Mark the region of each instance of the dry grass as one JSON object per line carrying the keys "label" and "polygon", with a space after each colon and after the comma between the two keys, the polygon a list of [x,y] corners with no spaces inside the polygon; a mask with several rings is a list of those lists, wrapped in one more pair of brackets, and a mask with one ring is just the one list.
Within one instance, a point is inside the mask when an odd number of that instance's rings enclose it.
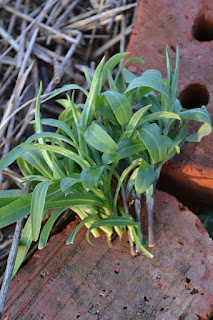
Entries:
{"label": "dry grass", "polygon": [[[29,123],[34,117],[35,97],[39,88],[39,82],[43,81],[44,94],[48,94],[56,88],[68,83],[75,83],[86,87],[83,72],[85,66],[91,77],[102,56],[106,55],[106,59],[116,53],[125,51],[126,46],[134,26],[139,0],[93,0],[89,1],[77,0],[65,0],[61,1],[53,0],[44,1],[16,0],[0,0],[0,125],[0,156],[7,154],[10,149],[31,134]],[[14,226],[0,230],[0,280],[5,267],[8,254],[11,243]],[[8,189],[20,186],[18,173],[15,167],[4,175],[0,174],[0,181],[1,189]],[[60,107],[54,104],[42,105],[42,114],[48,117],[56,117],[61,111]],[[82,102],[83,97],[80,93],[77,97],[77,102]],[[63,217],[58,226],[65,222]]]}

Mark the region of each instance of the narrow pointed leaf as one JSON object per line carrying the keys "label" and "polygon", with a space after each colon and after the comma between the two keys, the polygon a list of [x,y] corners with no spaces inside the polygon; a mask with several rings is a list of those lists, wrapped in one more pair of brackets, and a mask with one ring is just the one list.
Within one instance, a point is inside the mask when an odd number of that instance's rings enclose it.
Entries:
{"label": "narrow pointed leaf", "polygon": [[81,172],[81,181],[83,185],[84,188],[89,190],[95,186],[100,178],[101,174],[103,173],[104,167],[104,166],[99,167],[95,166],[91,167],[89,167],[85,169]]}
{"label": "narrow pointed leaf", "polygon": [[47,191],[49,186],[52,181],[50,180],[51,181],[41,182],[37,185],[33,191],[33,195],[32,196],[30,212],[31,214],[32,237],[34,241],[37,241],[40,232],[42,220],[43,218],[43,214],[46,198]]}
{"label": "narrow pointed leaf", "polygon": [[118,92],[116,85],[113,79],[110,71],[108,69],[108,80],[111,92],[112,91]]}
{"label": "narrow pointed leaf", "polygon": [[[36,169],[45,177],[53,178],[53,176],[52,172],[44,159],[44,158],[41,152],[41,145],[36,145],[38,146],[37,150],[31,150],[31,147],[35,146],[31,144],[26,144],[27,148],[27,149],[21,156],[22,158],[34,168]],[[24,143],[23,146],[25,145]]]}
{"label": "narrow pointed leaf", "polygon": [[21,219],[25,216],[29,214],[30,208],[30,204],[32,196],[32,194],[29,194],[16,200],[0,208],[0,228],[2,228],[15,222]]}
{"label": "narrow pointed leaf", "polygon": [[80,125],[83,129],[86,129],[90,124],[93,118],[96,106],[97,98],[99,93],[100,81],[100,80],[105,59],[103,58],[96,69],[92,82],[90,90],[86,101],[85,106],[83,110],[81,118]]}
{"label": "narrow pointed leaf", "polygon": [[166,49],[166,53],[167,69],[167,74],[168,88],[170,89],[171,84],[172,80],[172,70],[171,57],[168,46],[167,44]]}
{"label": "narrow pointed leaf", "polygon": [[164,159],[167,153],[167,148],[163,143],[160,129],[157,124],[153,123],[154,124],[148,124],[144,125],[140,130],[139,128],[139,137],[141,140],[146,146],[149,153],[152,159],[153,163],[155,163],[159,162]]}
{"label": "narrow pointed leaf", "polygon": [[132,116],[132,109],[131,104],[128,98],[123,94],[113,91],[107,91],[102,94],[106,97],[106,98],[117,120],[122,127],[126,125],[130,120]]}
{"label": "narrow pointed leaf", "polygon": [[121,216],[113,217],[105,218],[105,219],[94,222],[87,231],[86,237],[88,242],[92,245],[93,245],[90,240],[89,237],[89,233],[95,228],[107,227],[111,226],[113,227],[117,226],[118,227],[135,226],[139,226],[140,224],[139,222],[135,222],[132,218],[131,216],[124,216],[126,217]]}
{"label": "narrow pointed leaf", "polygon": [[135,75],[126,68],[125,68],[127,64],[134,62],[139,62],[137,63],[145,64],[145,61],[143,59],[136,57],[134,57],[130,59],[125,62],[119,70],[116,76],[115,81],[117,84],[117,81],[120,76],[121,72],[123,72],[125,80],[127,83],[130,82],[125,75],[125,72],[128,72],[126,73],[131,74],[131,80],[136,77]]}
{"label": "narrow pointed leaf", "polygon": [[140,158],[135,160],[134,160],[122,173],[118,181],[114,197],[113,204],[113,208],[116,213],[117,204],[117,201],[120,189],[122,184],[124,180],[133,169],[141,163],[142,159]]}
{"label": "narrow pointed leaf", "polygon": [[0,160],[0,172],[9,166],[29,148],[29,145],[21,144],[11,150],[4,158]]}
{"label": "narrow pointed leaf", "polygon": [[[35,133],[39,133],[43,132],[43,130],[40,117],[40,99],[42,91],[42,82],[40,82],[40,87],[38,96],[36,101],[35,112]],[[48,166],[52,169],[52,163],[49,155],[47,151],[46,150],[42,150],[41,152]],[[38,138],[38,143],[42,145],[45,144],[45,140],[41,137],[42,138]]]}
{"label": "narrow pointed leaf", "polygon": [[111,72],[114,68],[121,60],[123,58],[130,53],[128,52],[123,52],[125,53],[120,53],[116,54],[107,61],[103,69],[102,77],[102,81],[101,86],[102,87],[107,79],[108,75],[108,69]]}
{"label": "narrow pointed leaf", "polygon": [[29,250],[33,240],[32,237],[31,219],[32,218],[28,217],[27,221],[23,230],[21,238],[19,243],[18,250],[17,254],[14,268],[12,278],[15,276],[18,271],[20,267],[24,261]]}
{"label": "narrow pointed leaf", "polygon": [[129,196],[131,191],[132,191],[132,189],[135,183],[135,179],[136,179],[139,168],[136,168],[133,172],[128,180],[127,186],[126,188],[126,192],[127,200]]}
{"label": "narrow pointed leaf", "polygon": [[142,160],[142,162],[137,173],[137,175],[135,181],[135,189],[138,194],[141,194],[145,192],[153,183],[155,179],[155,173],[153,168],[144,160]]}
{"label": "narrow pointed leaf", "polygon": [[46,150],[52,152],[54,152],[69,158],[73,160],[77,163],[83,168],[87,167],[89,164],[86,160],[82,159],[79,155],[69,150],[62,147],[55,146],[49,145],[30,145],[29,143],[28,147],[29,149],[34,150]]}
{"label": "narrow pointed leaf", "polygon": [[19,189],[12,189],[8,190],[0,190],[0,207],[2,207],[18,199],[23,196],[23,191]]}
{"label": "narrow pointed leaf", "polygon": [[141,120],[140,118],[139,125],[140,125],[146,122],[150,122],[155,121],[161,119],[176,119],[180,121],[181,121],[180,115],[176,114],[176,113],[164,111],[159,111],[161,112],[155,112],[142,118]]}
{"label": "narrow pointed leaf", "polygon": [[[56,127],[60,129],[66,133],[74,142],[76,142],[75,138],[69,126],[64,122],[59,120],[49,118],[47,119],[43,119],[41,120],[41,124],[47,125],[50,126]],[[34,121],[33,121],[30,123],[34,123]]]}
{"label": "narrow pointed leaf", "polygon": [[151,104],[140,109],[135,113],[134,113],[127,126],[126,130],[124,134],[123,139],[130,139],[137,127],[142,118],[149,109],[151,106]]}
{"label": "narrow pointed leaf", "polygon": [[60,185],[62,190],[65,194],[66,195],[72,190],[75,185],[80,183],[81,179],[80,181],[80,174],[76,173],[73,174],[69,177],[64,177],[66,178],[62,179]]}
{"label": "narrow pointed leaf", "polygon": [[43,228],[41,233],[40,235],[38,248],[39,250],[43,249],[46,245],[51,231],[54,224],[59,217],[64,211],[64,207],[63,209],[57,209],[51,216],[48,220]]}
{"label": "narrow pointed leaf", "polygon": [[81,193],[83,194],[77,193],[79,194],[71,194],[63,198],[64,199],[48,201],[45,206],[45,210],[47,210],[55,208],[65,208],[73,206],[94,206],[103,207],[104,204],[102,200],[98,197],[88,193],[85,194]]}
{"label": "narrow pointed leaf", "polygon": [[139,240],[135,230],[134,227],[132,230],[134,238],[135,241],[138,247],[144,252],[147,257],[152,258],[154,257],[151,253],[146,250]]}
{"label": "narrow pointed leaf", "polygon": [[66,244],[71,244],[69,243],[73,244],[74,240],[76,236],[76,235],[80,229],[82,227],[88,223],[92,223],[98,219],[96,216],[89,216],[85,217],[73,231],[68,238],[66,242]]}
{"label": "narrow pointed leaf", "polygon": [[179,72],[179,50],[177,45],[176,52],[176,63],[173,78],[172,76],[171,91],[170,103],[171,105],[171,111],[174,110],[174,104],[176,99],[177,91],[178,80]]}
{"label": "narrow pointed leaf", "polygon": [[91,88],[92,80],[86,68],[84,67],[83,67],[85,78],[87,82],[88,87]]}
{"label": "narrow pointed leaf", "polygon": [[[67,111],[65,110],[70,108],[70,105],[69,100],[65,99],[58,99],[55,101],[66,109],[63,111]],[[62,113],[63,115],[63,112]]]}
{"label": "narrow pointed leaf", "polygon": [[118,148],[116,143],[115,142],[107,132],[100,126],[94,122],[87,128],[87,129],[84,134],[84,137],[87,143],[97,150],[101,151],[102,152],[111,153],[115,152]]}
{"label": "narrow pointed leaf", "polygon": [[143,151],[146,150],[146,146],[138,139],[139,140],[126,140],[122,141],[119,143],[118,144],[119,149],[113,154],[104,153],[102,157],[102,159],[105,164],[109,164],[115,162],[117,162],[122,159],[125,158],[135,155],[138,153]]}
{"label": "narrow pointed leaf", "polygon": [[126,91],[125,90],[126,93],[134,89],[142,87],[147,87],[158,91],[163,94],[168,95],[169,93],[164,82],[164,80],[159,70],[151,69],[146,71],[141,76],[137,78],[132,80],[129,85]]}
{"label": "narrow pointed leaf", "polygon": [[182,119],[187,120],[193,120],[201,122],[205,122],[204,123],[199,129],[197,133],[191,134],[191,135],[187,137],[186,141],[191,142],[200,142],[203,137],[206,136],[211,133],[212,129],[211,123],[211,119],[209,114],[205,106],[200,107],[202,108],[197,108],[189,110],[183,111],[179,114]]}
{"label": "narrow pointed leaf", "polygon": [[46,102],[46,101],[51,99],[60,94],[66,92],[70,90],[78,90],[76,89],[83,91],[86,96],[88,95],[88,92],[83,88],[77,85],[73,84],[68,84],[70,85],[66,85],[61,88],[57,90],[47,98],[46,99],[42,101],[42,103]]}
{"label": "narrow pointed leaf", "polygon": [[34,134],[27,139],[25,143],[30,143],[42,137],[43,138],[52,138],[67,142],[69,144],[73,146],[76,146],[70,139],[60,134],[51,132],[40,132],[42,133],[38,133]]}

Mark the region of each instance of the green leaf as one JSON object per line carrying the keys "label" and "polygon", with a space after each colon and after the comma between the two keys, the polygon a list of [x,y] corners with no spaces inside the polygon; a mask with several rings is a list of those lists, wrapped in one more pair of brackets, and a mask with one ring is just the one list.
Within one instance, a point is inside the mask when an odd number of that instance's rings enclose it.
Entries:
{"label": "green leaf", "polygon": [[[38,96],[36,101],[35,112],[35,133],[39,133],[43,132],[43,130],[40,117],[40,99],[42,91],[42,82],[40,82],[40,87]],[[52,169],[52,162],[48,153],[46,150],[42,150],[41,152],[48,166]],[[38,138],[38,143],[41,144],[45,144],[45,142],[43,138],[41,137],[42,138]]]}
{"label": "green leaf", "polygon": [[77,90],[77,89],[82,91],[87,97],[88,93],[88,92],[83,88],[77,85],[73,84],[68,84],[70,85],[66,85],[61,88],[57,90],[47,98],[46,99],[42,101],[42,103],[46,102],[46,101],[51,99],[60,94],[66,92],[70,90]]}
{"label": "green leaf", "polygon": [[[72,109],[70,105],[70,100],[68,99],[65,100],[68,102],[69,106],[68,108],[62,111],[58,118],[58,120],[63,122],[67,124],[70,127],[72,124],[74,120]],[[57,130],[57,134],[58,133],[62,130]]]}
{"label": "green leaf", "polygon": [[136,78],[131,81],[126,91],[124,92],[126,93],[134,89],[142,87],[147,87],[160,92],[166,95],[169,95],[168,89],[167,89],[161,74],[160,71],[154,69],[150,69],[150,70],[145,71],[141,76]]}
{"label": "green leaf", "polygon": [[142,151],[146,150],[146,146],[138,139],[136,140],[125,140],[118,143],[118,151],[117,151],[113,154],[104,153],[102,157],[102,159],[105,164],[109,164],[115,162],[117,162],[122,159],[125,158],[136,155],[137,154]]}
{"label": "green leaf", "polygon": [[104,166],[99,167],[95,166],[92,166],[85,169],[81,172],[81,180],[82,184],[85,189],[89,190],[95,186],[100,178],[101,174],[103,173],[104,167]]}
{"label": "green leaf", "polygon": [[126,189],[126,192],[127,200],[129,196],[135,183],[135,179],[136,179],[139,168],[136,168],[131,175],[128,180],[128,181]]}
{"label": "green leaf", "polygon": [[91,88],[92,81],[88,72],[86,68],[84,67],[83,67],[85,78],[87,82],[88,87]]}
{"label": "green leaf", "polygon": [[142,159],[140,158],[135,160],[122,172],[122,173],[118,181],[114,197],[113,204],[113,208],[116,213],[117,204],[117,201],[120,189],[123,182],[123,181],[133,169],[141,163]]}
{"label": "green leaf", "polygon": [[53,171],[53,175],[54,179],[61,179],[65,177],[66,176],[65,171],[63,166],[54,154],[52,156]]}
{"label": "green leaf", "polygon": [[106,105],[105,105],[103,106],[102,106],[98,108],[97,108],[96,112],[104,118],[102,119],[106,119],[108,120],[112,123],[116,125],[117,123],[118,125],[118,123],[112,110],[110,106]]}
{"label": "green leaf", "polygon": [[[41,122],[42,124],[50,126],[56,127],[62,130],[63,131],[76,143],[76,140],[69,126],[64,122],[59,120],[49,118],[47,119],[42,119]],[[34,121],[30,122],[33,123],[34,123]]]}
{"label": "green leaf", "polygon": [[172,112],[162,111],[158,112],[154,112],[146,116],[139,121],[139,125],[140,125],[146,122],[150,122],[155,121],[161,119],[176,119],[180,121],[181,121],[181,117],[177,114]]}
{"label": "green leaf", "polygon": [[[18,199],[1,208],[0,209],[0,228],[2,228],[19,220],[30,213],[30,206],[32,197],[32,193],[31,193]],[[64,195],[60,188],[60,183],[58,182],[51,185],[50,186],[48,190],[47,201],[51,202],[51,201],[59,198],[59,200],[62,195],[64,199]]]}
{"label": "green leaf", "polygon": [[105,130],[100,126],[94,122],[87,128],[87,129],[84,134],[84,137],[87,143],[97,150],[108,153],[114,153],[118,148],[116,143],[115,142]]}
{"label": "green leaf", "polygon": [[46,150],[52,152],[54,152],[69,158],[73,160],[80,165],[83,169],[88,166],[89,166],[89,164],[86,160],[82,159],[79,155],[69,150],[62,147],[55,146],[49,145],[34,145],[26,144],[27,147],[28,145],[28,149],[35,150]]}
{"label": "green leaf", "polygon": [[20,144],[11,150],[4,158],[0,160],[0,172],[9,166],[19,157],[27,150],[28,150],[29,146],[24,144]]}
{"label": "green leaf", "polygon": [[28,194],[28,195],[22,197],[0,208],[0,228],[2,228],[15,222],[21,219],[25,216],[29,214],[30,208],[30,204],[32,196],[32,194]]}
{"label": "green leaf", "polygon": [[119,70],[116,76],[115,81],[117,84],[117,81],[119,78],[122,71],[126,82],[129,83],[132,79],[136,77],[136,75],[135,75],[127,69],[124,67],[128,64],[133,62],[137,62],[143,64],[145,64],[145,61],[143,59],[135,57],[134,57],[130,59],[125,62]]}
{"label": "green leaf", "polygon": [[103,93],[111,107],[114,114],[117,120],[122,127],[126,125],[130,120],[132,116],[132,109],[131,104],[128,98],[123,94],[113,91],[107,91]]}
{"label": "green leaf", "polygon": [[88,223],[92,223],[98,219],[97,216],[88,216],[84,218],[79,224],[72,232],[68,238],[66,242],[66,244],[71,244],[69,243],[73,244],[74,240],[76,236],[76,235],[82,226],[86,225]]}
{"label": "green leaf", "polygon": [[21,238],[19,243],[18,250],[15,262],[12,278],[15,276],[23,262],[27,254],[32,243],[32,234],[31,223],[31,219],[32,218],[28,217],[27,221],[23,230]]}
{"label": "green leaf", "polygon": [[113,79],[110,71],[108,69],[108,80],[111,92],[112,91],[118,92],[116,85]]}
{"label": "green leaf", "polygon": [[128,84],[129,83],[134,79],[138,78],[137,77],[136,75],[126,68],[123,68],[122,72],[126,83]]}
{"label": "green leaf", "polygon": [[145,253],[147,257],[151,258],[155,257],[153,255],[146,250],[139,240],[135,230],[136,229],[132,228],[132,232],[133,232],[134,239],[138,247]]}
{"label": "green leaf", "polygon": [[142,160],[142,162],[140,166],[136,177],[135,184],[135,189],[138,194],[141,194],[145,192],[153,183],[155,179],[155,174],[154,170],[151,165],[150,165],[144,160]]}
{"label": "green leaf", "polygon": [[42,133],[38,133],[34,134],[27,139],[25,143],[30,143],[42,137],[43,138],[52,138],[57,139],[61,141],[64,141],[73,146],[77,147],[70,139],[60,134],[51,132],[40,132]]}
{"label": "green leaf", "polygon": [[123,139],[129,139],[131,138],[139,123],[141,119],[144,115],[149,109],[151,106],[152,105],[147,105],[139,110],[134,114],[133,115],[128,124],[125,132],[123,136]]}
{"label": "green leaf", "polygon": [[[26,144],[27,147],[27,150],[20,156],[29,163],[32,167],[37,169],[44,177],[49,177],[51,180],[53,177],[53,175],[49,167],[44,159],[42,154],[40,151],[41,147],[40,146],[42,145],[38,145],[38,150],[30,150],[30,147],[34,146],[31,144]],[[22,144],[23,147],[25,144]]]}
{"label": "green leaf", "polygon": [[116,82],[118,91],[119,92],[123,94],[124,93],[126,89],[126,85],[124,80],[122,74],[120,74],[119,77],[118,77]]}
{"label": "green leaf", "polygon": [[33,168],[28,164],[26,160],[25,161],[22,157],[18,157],[17,160],[17,164],[23,176],[28,176],[33,174]]}
{"label": "green leaf", "polygon": [[139,100],[143,107],[144,106],[151,104],[151,106],[149,110],[152,112],[156,112],[161,111],[161,106],[159,102],[158,96],[152,91],[153,92],[150,92],[146,95],[140,98]]}
{"label": "green leaf", "polygon": [[[84,219],[89,216],[88,215],[94,218],[97,217],[98,220],[97,211],[93,208],[95,207],[88,207],[88,208],[84,206],[72,206],[69,208],[79,216],[81,220],[85,220]],[[97,229],[93,229],[92,233],[95,238],[97,238],[101,235],[100,234]],[[88,228],[91,226],[91,225],[95,220],[90,221],[92,222],[87,222],[87,219],[85,222],[85,227]]]}
{"label": "green leaf", "polygon": [[2,207],[18,199],[23,196],[23,191],[19,189],[12,189],[8,190],[0,190],[0,207]]}
{"label": "green leaf", "polygon": [[81,193],[83,194],[77,193],[79,194],[71,194],[66,197],[62,198],[64,199],[48,201],[45,206],[45,210],[47,210],[55,208],[67,208],[73,206],[94,206],[103,207],[104,203],[103,202],[100,198],[89,193]]}
{"label": "green leaf", "polygon": [[62,179],[60,185],[62,190],[65,194],[66,195],[72,190],[74,185],[79,184],[81,180],[80,179],[80,174],[76,173],[74,173],[69,177],[65,177],[67,178]]}
{"label": "green leaf", "polygon": [[111,72],[114,68],[121,60],[123,58],[130,53],[128,52],[123,52],[125,53],[120,53],[116,54],[109,59],[104,66],[102,76],[101,89],[107,79],[108,75],[108,69]]}
{"label": "green leaf", "polygon": [[42,220],[43,218],[43,214],[46,198],[47,191],[49,186],[52,181],[50,180],[51,181],[41,182],[37,184],[33,191],[30,210],[32,233],[32,237],[34,241],[37,241],[40,232]]}
{"label": "green leaf", "polygon": [[167,74],[168,88],[170,91],[170,88],[172,80],[172,70],[171,57],[168,45],[166,47],[166,53],[167,69]]}
{"label": "green leaf", "polygon": [[45,177],[41,175],[27,175],[29,176],[25,176],[24,179],[25,179],[22,183],[37,181],[39,182],[44,181],[48,181],[49,179],[49,177]]}
{"label": "green leaf", "polygon": [[[40,86],[38,96],[36,101],[35,112],[35,132],[38,133],[43,132],[42,127],[40,119],[40,99],[42,91],[42,82],[40,82]],[[44,142],[43,141],[43,139],[40,139],[40,143]]]}
{"label": "green leaf", "polygon": [[57,209],[51,216],[46,223],[40,235],[38,249],[40,250],[44,248],[46,246],[47,242],[48,239],[53,226],[55,222],[64,211],[64,207],[63,209]]}
{"label": "green leaf", "polygon": [[139,137],[141,140],[146,146],[149,153],[152,159],[153,163],[155,163],[159,162],[164,159],[167,153],[167,148],[163,143],[162,137],[161,135],[161,131],[157,124],[153,123],[154,124],[147,124],[138,130],[139,132]]}
{"label": "green leaf", "polygon": [[70,103],[68,99],[57,99],[56,102],[58,103],[66,109],[61,113],[63,113],[65,111],[67,111],[65,110],[70,108]]}
{"label": "green leaf", "polygon": [[191,142],[200,142],[203,137],[206,136],[211,133],[212,129],[211,123],[211,119],[209,114],[205,106],[203,106],[200,108],[191,109],[189,110],[183,111],[180,113],[179,114],[182,119],[187,120],[193,120],[201,122],[205,122],[204,123],[199,129],[198,132],[187,137],[186,141]]}
{"label": "green leaf", "polygon": [[86,237],[88,242],[92,245],[93,245],[90,240],[89,238],[89,234],[94,228],[107,227],[111,226],[113,227],[117,226],[118,227],[135,226],[139,226],[140,224],[139,222],[135,222],[131,216],[113,216],[115,217],[111,217],[100,220],[93,223],[87,231]]}
{"label": "green leaf", "polygon": [[178,133],[174,139],[175,146],[176,145],[177,145],[181,148],[185,142],[187,136],[188,128],[188,121],[186,121],[184,125],[179,129]]}
{"label": "green leaf", "polygon": [[174,110],[174,104],[176,99],[177,91],[178,80],[179,72],[179,50],[177,45],[176,52],[176,62],[174,74],[172,78],[171,89],[171,93],[170,100],[171,110]]}
{"label": "green leaf", "polygon": [[86,129],[90,124],[93,118],[96,106],[97,98],[99,93],[100,81],[101,76],[105,58],[103,58],[96,69],[92,82],[91,86],[87,99],[85,103],[85,106],[83,110],[80,122],[80,126],[84,129]]}

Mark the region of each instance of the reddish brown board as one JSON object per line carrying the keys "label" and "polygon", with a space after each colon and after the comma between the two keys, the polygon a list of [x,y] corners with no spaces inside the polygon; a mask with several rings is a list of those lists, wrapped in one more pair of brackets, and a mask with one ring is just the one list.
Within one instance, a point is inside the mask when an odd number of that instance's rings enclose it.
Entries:
{"label": "reddish brown board", "polygon": [[60,234],[53,236],[45,249],[36,253],[27,265],[22,268],[11,284],[3,318],[9,320],[69,320],[77,319],[84,320],[137,320],[141,319],[172,320],[182,319],[191,320],[206,319],[213,310],[212,306],[213,298],[213,267],[213,250],[212,241],[197,217],[174,198],[166,193],[158,191],[156,196],[155,213],[155,233],[157,246],[150,250],[154,255],[153,260],[142,255],[135,257],[130,256],[129,247],[125,237],[120,242],[117,238],[113,243],[113,248],[109,249],[104,235],[99,239],[94,240],[96,247],[89,245],[85,239],[85,229],[78,234],[74,245],[66,246],[65,242],[69,234],[76,225],[76,221],[72,223]]}
{"label": "reddish brown board", "polygon": [[[138,63],[133,64],[128,68],[138,75],[147,69],[151,68],[160,70],[165,78],[166,76],[166,57],[165,52],[166,46],[168,43],[174,64],[175,62],[176,46],[179,45],[180,57],[180,72],[179,81],[180,99],[185,108],[199,107],[203,104],[207,104],[207,108],[213,117],[213,1],[209,0],[161,0],[157,1],[153,0],[141,0],[137,18],[136,24],[127,49],[131,54],[125,58],[126,60],[130,57],[140,57],[144,59],[147,64],[144,66]],[[213,205],[213,133],[198,144],[192,143],[187,144],[183,149],[180,155],[178,155],[167,165],[163,167],[160,183],[161,187],[183,200],[193,197],[193,200],[204,203],[208,205]],[[201,41],[209,37],[209,41]]]}

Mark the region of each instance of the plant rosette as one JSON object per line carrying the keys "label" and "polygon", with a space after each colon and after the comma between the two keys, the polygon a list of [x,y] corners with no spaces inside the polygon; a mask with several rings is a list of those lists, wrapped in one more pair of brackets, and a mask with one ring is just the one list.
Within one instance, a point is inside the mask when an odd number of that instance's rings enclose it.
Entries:
{"label": "plant rosette", "polygon": [[[0,161],[0,172],[16,161],[23,176],[23,183],[30,183],[30,193],[24,196],[20,190],[0,190],[0,229],[21,219],[27,217],[20,241],[13,275],[15,275],[26,255],[33,241],[39,241],[39,250],[45,247],[53,225],[60,215],[69,208],[79,216],[82,220],[66,241],[72,244],[79,229],[85,225],[87,229],[86,238],[92,244],[90,233],[95,237],[99,237],[100,228],[105,234],[110,247],[112,234],[116,233],[120,238],[124,235],[129,236],[131,253],[141,250],[149,257],[154,257],[145,247],[142,234],[140,214],[142,193],[146,196],[148,220],[148,247],[155,246],[153,227],[153,210],[155,189],[163,164],[178,153],[185,142],[198,142],[212,131],[210,117],[206,107],[183,110],[178,97],[179,52],[177,47],[176,64],[173,72],[169,50],[166,48],[167,64],[167,79],[163,78],[160,71],[152,69],[144,72],[138,78],[125,67],[130,62],[145,63],[139,58],[129,59],[118,71],[113,79],[112,71],[127,53],[116,54],[106,62],[104,57],[96,68],[93,80],[85,69],[85,76],[89,89],[88,91],[75,84],[66,85],[51,95],[45,100],[41,101],[42,86],[41,84],[35,108],[35,118],[33,122],[35,133],[24,142],[13,149]],[[57,100],[64,108],[58,119],[40,119],[40,105],[45,101],[71,90],[73,95]],[[203,123],[195,134],[188,135],[188,126],[190,119]],[[81,90],[85,96],[85,104],[75,104],[75,90]],[[50,208],[55,210],[42,229],[42,220]],[[43,132],[43,125],[47,125],[55,128],[55,132]],[[129,208],[133,203],[135,207],[135,215],[130,215]],[[108,90],[104,90],[106,81]]]}

